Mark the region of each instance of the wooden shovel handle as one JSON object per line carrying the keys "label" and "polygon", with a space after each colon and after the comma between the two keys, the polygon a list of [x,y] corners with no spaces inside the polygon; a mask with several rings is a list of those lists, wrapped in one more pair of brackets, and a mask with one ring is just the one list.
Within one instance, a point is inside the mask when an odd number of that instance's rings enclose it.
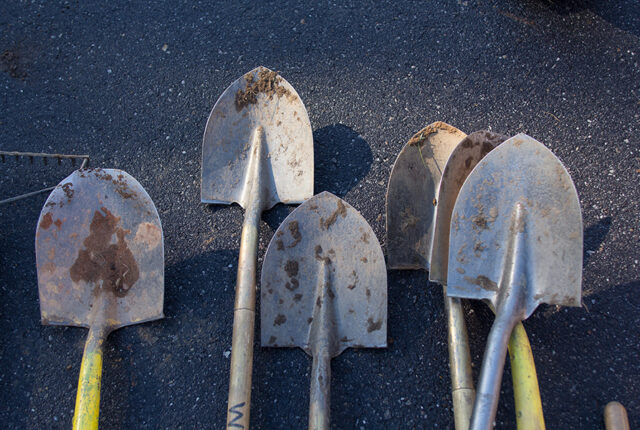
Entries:
{"label": "wooden shovel handle", "polygon": [[530,344],[525,330],[522,323],[518,323],[514,328],[511,335],[508,346],[511,365],[516,414],[516,421],[518,430],[544,430],[545,426],[536,370]]}
{"label": "wooden shovel handle", "polygon": [[103,353],[103,343],[106,338],[107,333],[106,329],[90,327],[89,334],[85,346],[80,372],[73,423],[73,430],[97,430],[98,428],[100,397]]}
{"label": "wooden shovel handle", "polygon": [[257,204],[247,210],[242,231],[237,276],[233,329],[231,362],[227,417],[226,425],[227,429],[249,429],[251,393],[255,315],[258,229],[261,213],[261,207]]}
{"label": "wooden shovel handle", "polygon": [[623,405],[616,401],[612,401],[606,405],[604,414],[605,426],[606,430],[629,430],[630,427],[626,410]]}

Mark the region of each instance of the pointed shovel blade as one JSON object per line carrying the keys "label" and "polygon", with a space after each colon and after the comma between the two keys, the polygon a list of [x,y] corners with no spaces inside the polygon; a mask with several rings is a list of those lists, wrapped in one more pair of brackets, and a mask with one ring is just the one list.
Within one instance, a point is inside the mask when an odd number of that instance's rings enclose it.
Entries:
{"label": "pointed shovel blade", "polygon": [[[501,290],[508,282],[510,266],[515,263],[524,268],[525,278],[516,280],[523,288],[522,308],[524,313],[523,318],[527,318],[540,303],[570,306],[581,306],[582,245],[583,237],[581,212],[577,192],[568,172],[552,152],[543,145],[527,135],[520,134],[509,139],[485,156],[467,178],[457,198],[451,222],[448,263],[448,295],[454,297],[488,300],[497,310],[501,300],[507,297]],[[511,255],[514,249],[523,251],[520,255]]]}
{"label": "pointed shovel blade", "polygon": [[498,145],[508,138],[505,136],[487,131],[477,131],[464,138],[453,150],[445,166],[438,191],[432,244],[430,253],[431,265],[429,272],[429,280],[446,286],[447,267],[449,244],[449,232],[452,212],[459,192],[467,177],[481,159]]}
{"label": "pointed shovel blade", "polygon": [[306,110],[295,89],[283,78],[275,72],[263,67],[258,67],[232,83],[218,99],[208,119],[203,140],[201,179],[201,202],[206,203],[228,204],[237,203],[246,208],[249,196],[245,192],[252,180],[249,166],[257,129],[261,129],[266,171],[260,181],[261,193],[264,200],[263,209],[268,209],[277,203],[300,203],[313,194],[313,143],[312,130]]}
{"label": "pointed shovel blade", "polygon": [[429,270],[429,264],[436,196],[443,170],[451,152],[466,135],[454,127],[443,122],[436,122],[429,125],[413,136],[400,152],[393,166],[388,185],[386,199],[386,223],[388,264],[391,269],[422,269]]}
{"label": "pointed shovel blade", "polygon": [[[278,347],[299,347],[312,354],[314,316],[318,315],[316,308],[325,306],[323,300],[330,301],[333,332],[331,336],[336,340],[330,356],[336,356],[349,347],[386,348],[387,294],[386,271],[383,254],[377,238],[366,220],[351,206],[331,193],[324,192],[313,197],[297,208],[286,218],[276,232],[266,252],[262,269],[261,284],[261,346]],[[326,291],[321,291],[320,285],[326,286]]]}

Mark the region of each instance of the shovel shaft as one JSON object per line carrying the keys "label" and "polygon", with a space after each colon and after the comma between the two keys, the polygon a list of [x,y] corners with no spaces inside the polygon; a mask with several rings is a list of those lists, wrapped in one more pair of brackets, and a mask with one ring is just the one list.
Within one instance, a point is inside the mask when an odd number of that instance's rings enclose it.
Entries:
{"label": "shovel shaft", "polygon": [[445,310],[447,315],[448,323],[448,343],[450,368],[455,427],[456,430],[468,430],[470,419],[472,413],[475,395],[471,366],[471,361],[469,348],[467,331],[461,301],[460,299],[448,297],[446,293],[446,287],[444,287]]}
{"label": "shovel shaft", "polygon": [[471,419],[470,430],[489,430],[493,429],[498,404],[502,378],[509,339],[514,326],[517,322],[515,317],[507,313],[498,312],[488,337],[483,359],[476,398]]}
{"label": "shovel shaft", "polygon": [[614,401],[608,403],[605,408],[604,417],[606,430],[629,430],[630,427],[626,410],[623,405],[618,402]]}
{"label": "shovel shaft", "polygon": [[247,208],[242,232],[238,265],[234,314],[230,376],[227,421],[227,429],[248,429],[251,395],[252,368],[255,313],[258,228],[261,214],[261,208],[259,202]]}
{"label": "shovel shaft", "polygon": [[73,430],[97,430],[98,426],[100,397],[102,367],[103,343],[106,338],[107,332],[103,327],[96,327],[92,326],[89,331],[89,335],[85,344],[84,352],[80,371],[73,423]]}
{"label": "shovel shaft", "polygon": [[536,370],[531,348],[526,332],[522,323],[518,323],[514,328],[511,335],[508,346],[510,359],[515,403],[517,428],[520,430],[544,430],[545,426]]}
{"label": "shovel shaft", "polygon": [[330,425],[330,380],[331,376],[330,361],[331,360],[328,348],[321,348],[313,357],[310,396],[309,419],[309,430],[328,430]]}

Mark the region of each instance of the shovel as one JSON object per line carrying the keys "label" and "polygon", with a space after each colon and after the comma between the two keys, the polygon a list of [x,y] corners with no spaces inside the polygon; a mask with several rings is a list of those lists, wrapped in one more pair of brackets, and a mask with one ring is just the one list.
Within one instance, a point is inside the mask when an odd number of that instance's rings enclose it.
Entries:
{"label": "shovel", "polygon": [[382,250],[374,233],[366,221],[354,208],[332,194],[324,192],[310,199],[291,213],[277,230],[267,250],[264,260],[261,279],[261,345],[271,347],[299,347],[313,357],[310,394],[309,429],[327,430],[330,424],[330,360],[348,348],[386,348],[387,292],[386,270]]}
{"label": "shovel", "polygon": [[163,318],[164,274],[164,257],[162,228],[155,206],[146,192],[136,180],[123,171],[114,169],[83,169],[74,172],[57,186],[49,196],[40,215],[36,233],[36,259],[42,324],[87,327],[89,332],[81,365],[73,425],[74,429],[97,429],[98,425],[103,346],[109,333],[121,327]]}
{"label": "shovel", "polygon": [[297,204],[313,195],[313,144],[312,131],[306,110],[300,98],[292,86],[275,72],[259,66],[231,84],[218,99],[209,117],[203,139],[201,197],[202,203],[226,204],[237,203],[246,210],[242,231],[237,275],[227,419],[227,428],[249,429],[255,309],[257,250],[259,224],[262,212],[278,203]]}
{"label": "shovel", "polygon": [[452,297],[487,300],[496,311],[496,317],[487,341],[470,428],[476,430],[492,428],[497,408],[508,340],[516,324],[530,316],[540,303],[556,305],[581,306],[582,239],[582,222],[578,195],[569,174],[557,158],[543,145],[527,135],[519,134],[503,143],[484,157],[467,178],[459,193],[453,211],[450,234],[447,279],[447,294]]}
{"label": "shovel", "polygon": [[[466,178],[481,159],[498,145],[504,141],[507,137],[487,131],[479,131],[471,134],[461,141],[452,152],[444,169],[438,193],[431,254],[431,268],[428,280],[442,284],[446,295],[446,283],[451,216],[457,196]],[[518,323],[511,335],[509,346],[513,380],[517,427],[521,430],[542,430],[545,426],[536,372],[530,345],[522,323]],[[464,404],[465,418],[464,422],[456,423],[457,429],[467,429],[473,405],[473,395],[470,400]],[[455,351],[451,352],[452,362],[460,363],[459,359],[454,362]],[[448,300],[459,302],[461,299],[453,298]],[[461,367],[456,372],[462,372],[466,370]]]}
{"label": "shovel", "polygon": [[[431,249],[434,231],[434,214],[439,203],[436,199],[443,171],[451,153],[466,136],[463,132],[443,122],[435,122],[414,135],[404,147],[396,159],[389,180],[386,199],[386,217],[388,261],[391,269],[417,269],[430,270]],[[449,362],[451,378],[455,428],[459,430],[467,430],[473,406],[474,394],[470,355],[464,315],[460,300],[447,297],[445,292],[445,307],[448,323]]]}

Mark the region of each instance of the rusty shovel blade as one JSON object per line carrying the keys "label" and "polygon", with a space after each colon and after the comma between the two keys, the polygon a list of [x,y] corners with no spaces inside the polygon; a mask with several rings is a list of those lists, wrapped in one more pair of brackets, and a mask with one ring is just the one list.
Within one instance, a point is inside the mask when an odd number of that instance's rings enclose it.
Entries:
{"label": "rusty shovel blade", "polygon": [[580,307],[583,236],[581,212],[577,192],[569,174],[552,152],[543,145],[527,135],[520,134],[507,140],[485,156],[467,178],[458,195],[452,215],[450,231],[447,282],[447,293],[451,297],[487,300],[497,313],[487,341],[470,428],[476,430],[492,428],[499,399],[500,385],[509,337],[515,324],[529,317],[540,303]]}
{"label": "rusty shovel blade", "polygon": [[164,256],[162,227],[155,207],[149,196],[140,184],[124,171],[113,169],[83,169],[73,172],[52,191],[41,212],[36,233],[36,259],[42,324],[66,325],[88,327],[92,324],[98,308],[95,303],[100,300],[106,303],[104,316],[110,331],[131,324],[163,318],[164,274]]}
{"label": "rusty shovel blade", "polygon": [[441,176],[449,156],[455,147],[467,135],[456,128],[443,122],[434,122],[415,134],[402,149],[395,162],[389,180],[386,197],[386,222],[388,263],[390,269],[420,269],[429,270],[429,263],[436,198]]}
{"label": "rusty shovel blade", "polygon": [[384,257],[377,238],[366,220],[351,206],[331,193],[323,192],[307,201],[291,213],[277,230],[267,250],[264,260],[261,279],[261,345],[273,347],[299,347],[313,357],[312,383],[309,428],[329,428],[330,359],[349,347],[362,348],[386,348],[387,306],[387,283]]}

